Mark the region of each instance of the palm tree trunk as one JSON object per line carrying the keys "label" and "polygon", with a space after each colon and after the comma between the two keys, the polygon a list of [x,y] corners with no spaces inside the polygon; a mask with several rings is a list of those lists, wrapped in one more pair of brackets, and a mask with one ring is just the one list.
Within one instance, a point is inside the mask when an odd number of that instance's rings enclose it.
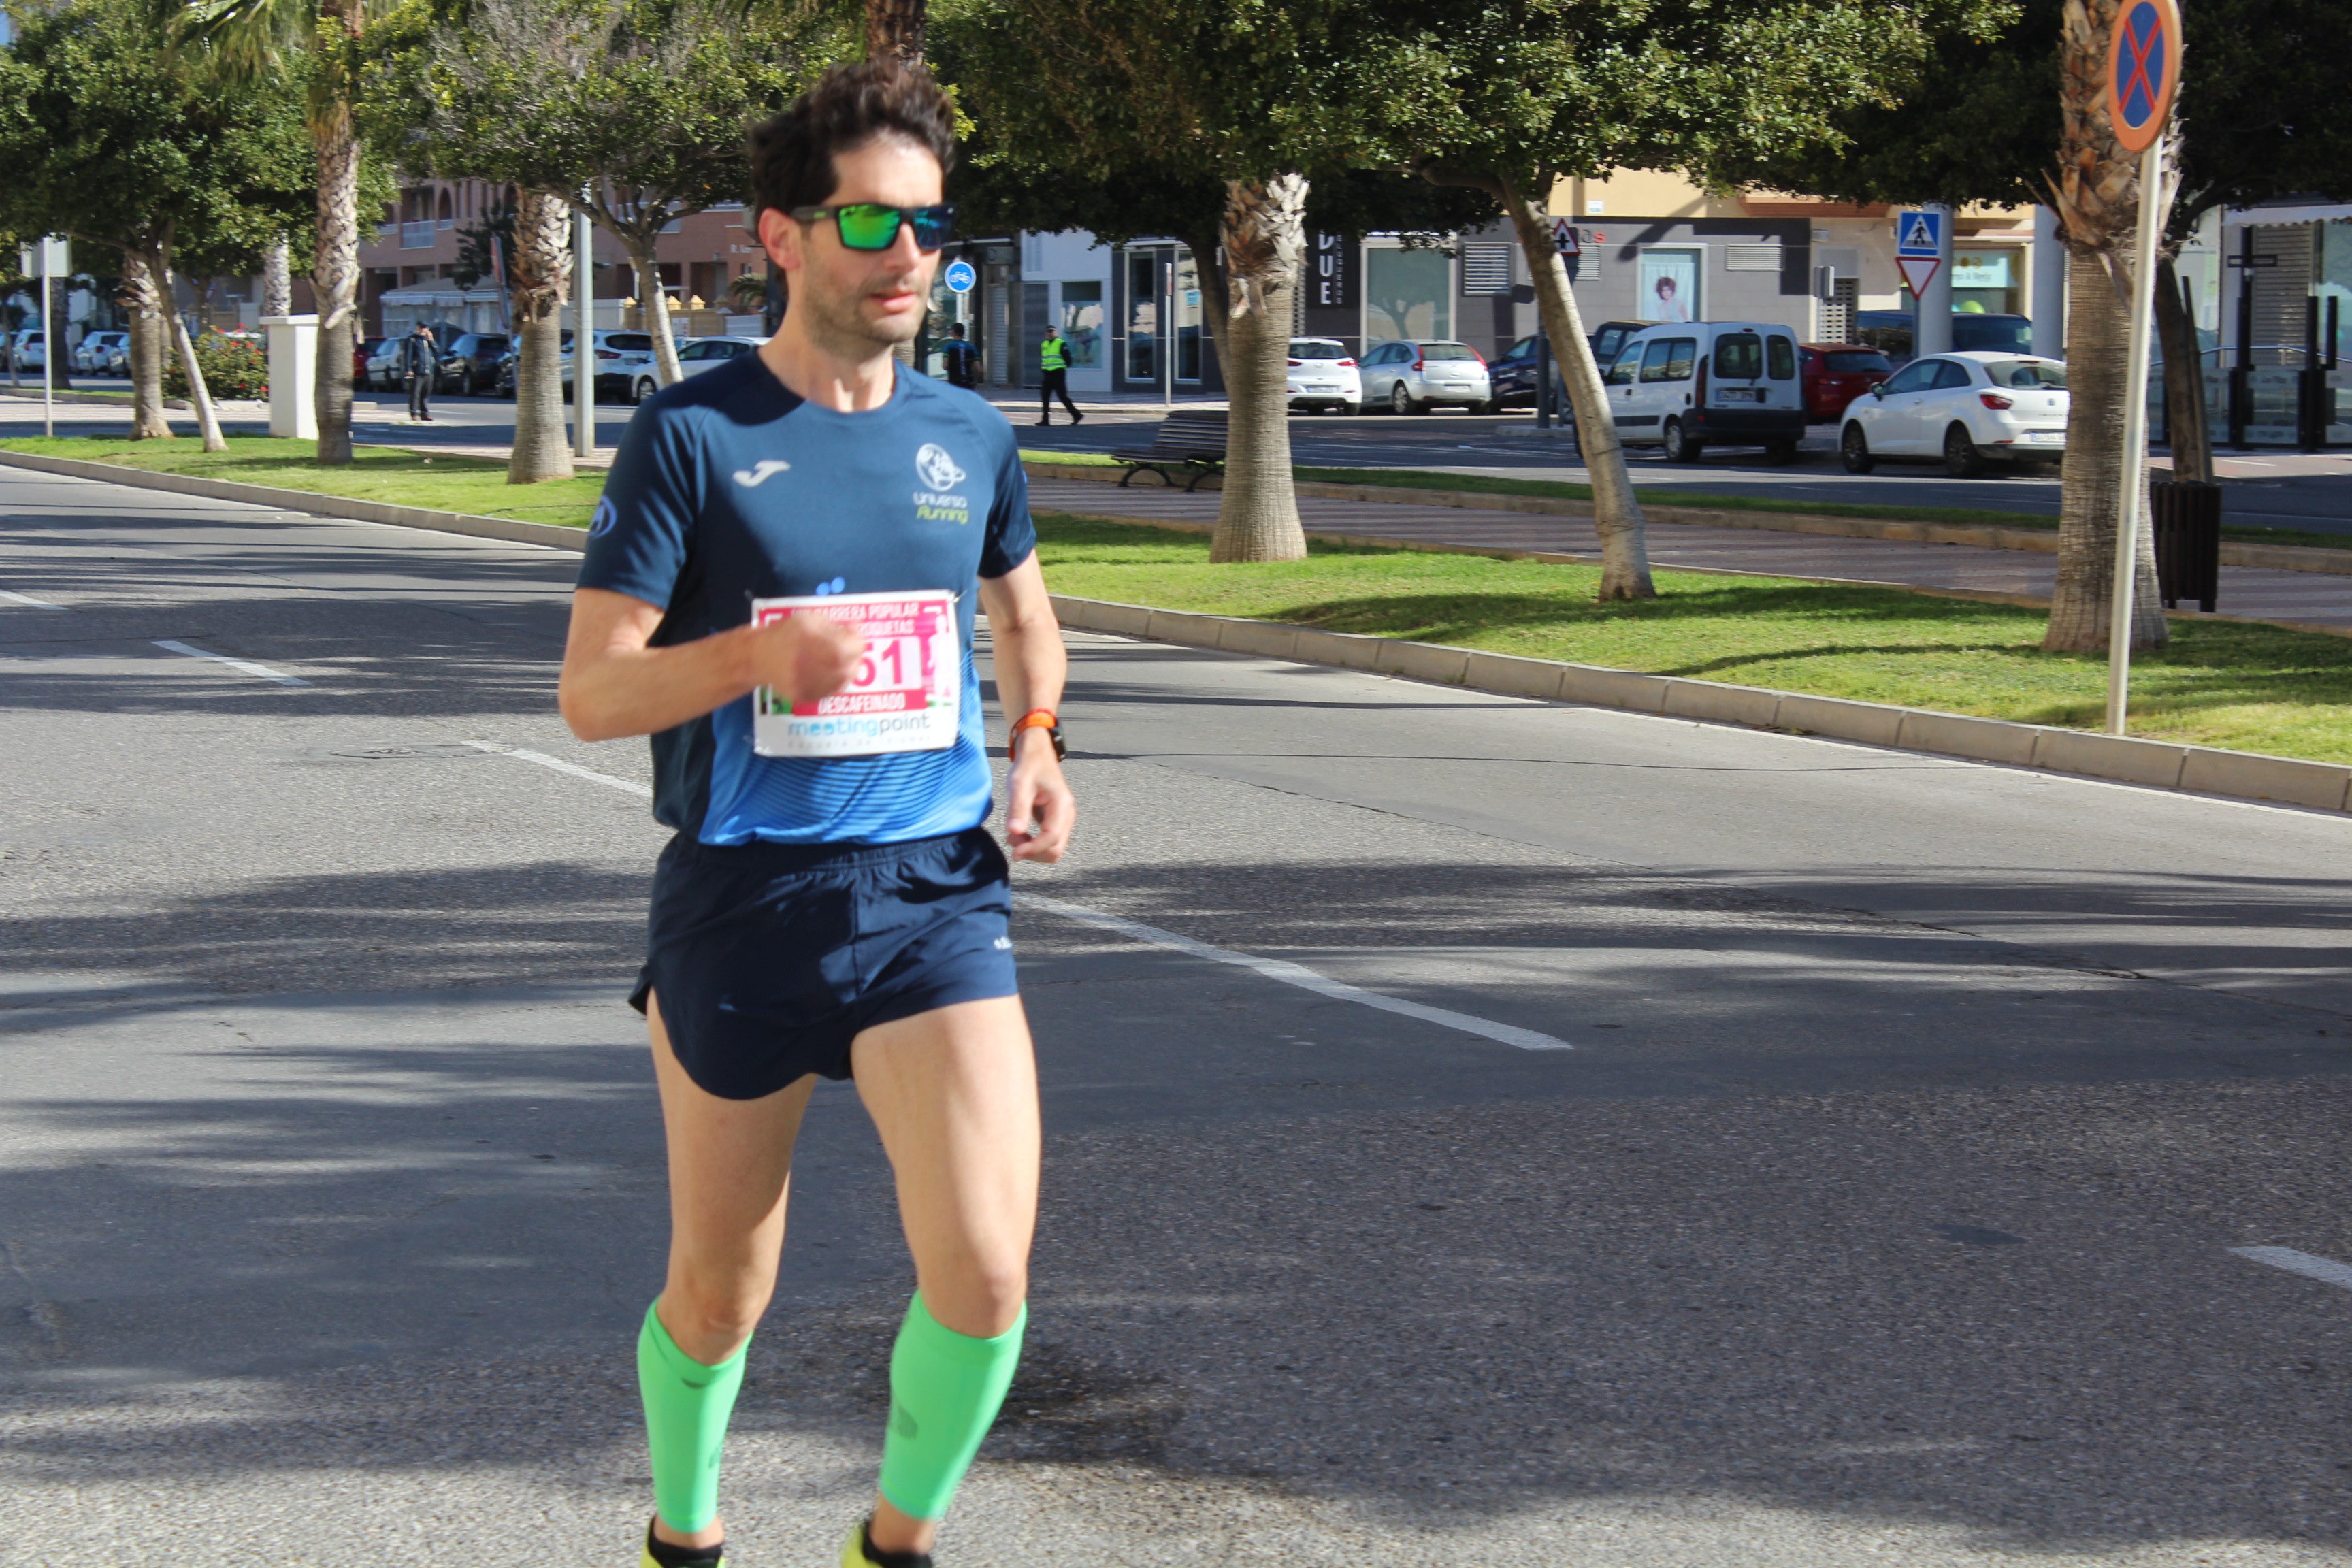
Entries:
{"label": "palm tree trunk", "polygon": [[644,320],[653,340],[658,378],[663,386],[674,384],[684,378],[671,329],[671,319],[660,277],[654,237],[635,232],[620,235],[630,253],[638,279],[639,298],[645,301]]}
{"label": "palm tree trunk", "polygon": [[[2044,651],[2094,652],[2107,649],[2118,508],[2124,482],[2141,485],[2145,510],[2147,474],[2123,474],[2128,318],[2105,266],[2095,250],[2069,245],[2067,357],[2070,405],[2063,476],[2057,576]],[[2138,534],[2131,637],[2134,648],[2161,646],[2168,637],[2155,567],[2152,529],[2143,526]]]}
{"label": "palm tree trunk", "polygon": [[[1225,471],[1211,560],[1220,563],[1302,560],[1307,552],[1297,511],[1287,425],[1286,363],[1294,299],[1304,253],[1303,216],[1309,182],[1301,174],[1285,174],[1261,183],[1229,181],[1221,229],[1221,246],[1228,285],[1225,373],[1230,406]],[[1173,352],[1172,334],[1163,331],[1163,352]]]}
{"label": "palm tree trunk", "polygon": [[262,316],[267,317],[283,317],[291,314],[290,247],[285,239],[273,242],[265,254],[261,285],[262,296]]}
{"label": "palm tree trunk", "polygon": [[[568,296],[572,261],[570,243],[571,205],[563,196],[526,189],[519,194],[513,225],[514,248],[511,262],[513,319],[519,336],[515,439],[510,457],[509,483],[524,484],[572,477],[574,468],[562,413],[561,354],[562,310]],[[593,343],[576,342],[574,362],[592,367],[579,378],[593,388]]]}
{"label": "palm tree trunk", "polygon": [[[2051,190],[2068,254],[2067,351],[2070,409],[2063,474],[2057,576],[2044,650],[2085,652],[2107,650],[2118,502],[2126,481],[2141,487],[2145,510],[2147,473],[2123,473],[2123,432],[2127,385],[2128,321],[2124,283],[2131,258],[2140,200],[2138,161],[2116,143],[2105,108],[2108,47],[2122,0],[2063,0],[2061,66],[2062,146]],[[2137,540],[2135,591],[2129,636],[2134,648],[2160,646],[2168,637],[2155,568],[2152,528],[2142,527]]]}
{"label": "palm tree trunk", "polygon": [[134,252],[125,252],[118,300],[130,321],[130,360],[134,404],[131,440],[175,438],[163,408],[162,387],[164,331],[154,281],[145,261]]}
{"label": "palm tree trunk", "polygon": [[2163,356],[2166,419],[2174,480],[2212,482],[2214,475],[2209,416],[2205,403],[2201,357],[2173,258],[2168,255],[2161,262],[2155,296],[2157,332]]}
{"label": "palm tree trunk", "polygon": [[1565,265],[1552,242],[1549,228],[1517,178],[1501,177],[1506,206],[1528,259],[1543,323],[1575,416],[1577,443],[1594,494],[1596,531],[1601,543],[1603,562],[1599,600],[1652,598],[1656,595],[1646,558],[1645,525],[1590,342],[1583,328]]}
{"label": "palm tree trunk", "polygon": [[226,450],[205,379],[184,318],[174,306],[173,275],[166,252],[149,255],[145,262],[152,274],[162,280],[161,294],[167,306],[164,313],[190,389],[190,404],[197,416],[204,450],[210,453]]}
{"label": "palm tree trunk", "polygon": [[910,65],[922,63],[924,56],[927,13],[926,0],[866,0],[866,54],[868,60],[894,57]]}
{"label": "palm tree trunk", "polygon": [[352,348],[356,325],[359,144],[347,102],[338,105],[331,121],[316,132],[319,174],[316,258],[312,278],[320,318],[317,343],[315,408],[318,434],[317,460],[322,466],[344,466],[352,462]]}

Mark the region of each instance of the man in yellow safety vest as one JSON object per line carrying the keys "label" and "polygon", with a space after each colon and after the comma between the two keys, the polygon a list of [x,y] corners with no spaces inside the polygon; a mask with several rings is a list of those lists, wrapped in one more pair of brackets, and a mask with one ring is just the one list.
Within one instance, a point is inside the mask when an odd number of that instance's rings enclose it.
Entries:
{"label": "man in yellow safety vest", "polygon": [[1058,394],[1073,426],[1082,422],[1083,415],[1069,396],[1066,384],[1066,373],[1069,361],[1069,344],[1061,335],[1057,327],[1050,326],[1041,347],[1042,391],[1041,426],[1050,426],[1053,400]]}

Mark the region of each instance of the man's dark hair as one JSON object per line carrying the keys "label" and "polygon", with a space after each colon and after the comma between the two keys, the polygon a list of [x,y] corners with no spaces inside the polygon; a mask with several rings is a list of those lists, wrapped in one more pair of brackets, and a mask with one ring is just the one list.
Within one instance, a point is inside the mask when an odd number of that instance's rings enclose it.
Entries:
{"label": "man's dark hair", "polygon": [[951,324],[950,331],[955,337],[961,337],[965,335],[966,329],[963,322],[956,322]]}
{"label": "man's dark hair", "polygon": [[952,166],[954,142],[952,107],[927,68],[885,59],[830,67],[811,89],[782,111],[751,130],[749,147],[751,174],[751,220],[755,226],[760,211],[770,206],[784,211],[827,203],[839,184],[834,159],[880,136],[898,136],[932,153],[944,170]]}

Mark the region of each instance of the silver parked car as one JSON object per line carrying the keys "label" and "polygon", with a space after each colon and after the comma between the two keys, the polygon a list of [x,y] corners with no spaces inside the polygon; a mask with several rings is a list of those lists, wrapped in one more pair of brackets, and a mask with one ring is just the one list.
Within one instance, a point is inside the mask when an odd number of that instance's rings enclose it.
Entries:
{"label": "silver parked car", "polygon": [[1470,345],[1452,341],[1393,340],[1377,344],[1360,362],[1361,395],[1365,407],[1384,406],[1398,414],[1425,413],[1437,404],[1458,405],[1475,414],[1494,411],[1490,375],[1484,359]]}
{"label": "silver parked car", "polygon": [[[719,335],[687,340],[677,348],[681,375],[689,378],[757,351],[766,339],[740,335]],[[631,386],[630,403],[642,403],[660,389],[656,374],[650,370],[637,377]]]}

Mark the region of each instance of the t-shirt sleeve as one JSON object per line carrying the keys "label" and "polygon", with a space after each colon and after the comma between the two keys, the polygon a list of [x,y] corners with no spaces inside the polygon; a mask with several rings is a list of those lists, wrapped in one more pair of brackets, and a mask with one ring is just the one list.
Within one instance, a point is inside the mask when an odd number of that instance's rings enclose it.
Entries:
{"label": "t-shirt sleeve", "polygon": [[694,427],[680,409],[657,407],[646,410],[629,423],[591,525],[577,585],[621,593],[666,609],[687,557],[694,520],[700,510],[703,467]]}
{"label": "t-shirt sleeve", "polygon": [[986,578],[1002,578],[1027,560],[1035,552],[1036,537],[1030,512],[1025,471],[1021,463],[1017,441],[1009,426],[1001,426],[1000,452],[993,497],[978,575]]}

